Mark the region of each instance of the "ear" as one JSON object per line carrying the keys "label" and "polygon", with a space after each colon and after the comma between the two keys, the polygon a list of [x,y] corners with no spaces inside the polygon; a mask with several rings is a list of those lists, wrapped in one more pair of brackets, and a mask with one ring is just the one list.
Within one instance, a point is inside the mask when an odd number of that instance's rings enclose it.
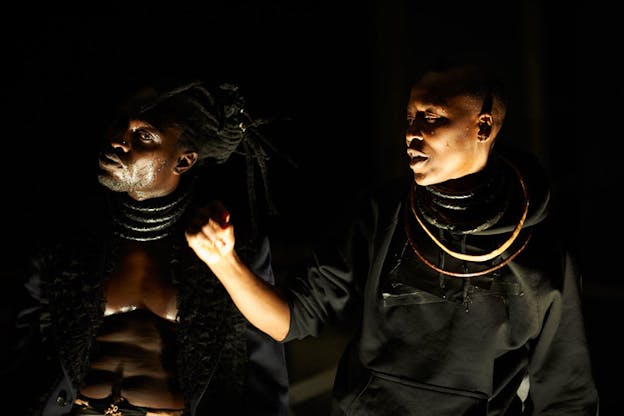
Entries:
{"label": "ear", "polygon": [[198,152],[185,152],[179,156],[174,172],[179,175],[187,171],[197,162],[198,158]]}
{"label": "ear", "polygon": [[478,132],[477,137],[480,142],[484,142],[491,138],[490,137],[492,132],[493,118],[491,113],[487,112],[488,113],[480,113],[478,120],[478,125],[479,129]]}

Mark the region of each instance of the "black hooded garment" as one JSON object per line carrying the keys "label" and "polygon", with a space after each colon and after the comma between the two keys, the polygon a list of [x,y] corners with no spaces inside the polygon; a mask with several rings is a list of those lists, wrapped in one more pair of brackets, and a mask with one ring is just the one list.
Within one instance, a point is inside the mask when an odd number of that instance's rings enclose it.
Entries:
{"label": "black hooded garment", "polygon": [[[597,415],[598,397],[593,378],[585,332],[580,292],[581,276],[574,260],[559,242],[553,226],[547,219],[549,193],[543,171],[534,158],[521,155],[508,159],[519,171],[526,184],[530,204],[525,223],[514,244],[491,261],[480,264],[455,259],[438,248],[416,223],[409,209],[408,195],[412,185],[411,175],[372,193],[349,225],[336,251],[326,245],[314,253],[314,266],[294,281],[288,293],[291,312],[290,330],[285,341],[318,335],[324,325],[355,314],[357,325],[354,338],[343,355],[336,374],[332,415],[408,415],[514,415],[523,414],[556,415]],[[488,252],[500,241],[505,241],[518,222],[520,208],[487,229],[467,236],[442,237],[445,244],[471,253]],[[409,236],[421,255],[439,269],[476,274],[469,278],[452,277],[428,267],[411,246]],[[518,185],[509,202],[509,207],[523,207],[523,193]],[[508,176],[518,184],[514,169],[507,169]],[[497,269],[479,276],[479,270]],[[515,257],[501,267],[496,267],[517,253]]]}

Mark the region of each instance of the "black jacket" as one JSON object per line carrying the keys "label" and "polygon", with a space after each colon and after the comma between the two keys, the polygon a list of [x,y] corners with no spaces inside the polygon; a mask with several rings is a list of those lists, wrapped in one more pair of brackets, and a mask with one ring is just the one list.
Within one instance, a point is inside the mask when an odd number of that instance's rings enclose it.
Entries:
{"label": "black jacket", "polygon": [[[114,258],[114,246],[111,242],[106,194],[98,195],[81,209],[87,219],[76,224],[54,245],[42,244],[43,248],[32,257],[24,285],[26,292],[17,320],[12,361],[6,373],[16,382],[13,386],[19,399],[10,404],[17,406],[11,414],[52,416],[69,414],[89,358],[94,338],[103,319],[104,303],[102,284]],[[180,230],[171,240],[172,280],[177,289],[179,318],[177,363],[180,383],[187,398],[189,415],[201,415],[219,411],[240,415],[287,415],[288,380],[284,347],[250,325],[242,316],[218,280],[190,249]],[[269,243],[267,238],[257,238],[255,247],[243,251],[250,268],[264,280],[274,284]]]}
{"label": "black jacket", "polygon": [[[334,386],[334,414],[339,415],[488,415],[549,414],[597,415],[598,399],[589,359],[579,291],[581,277],[574,261],[559,243],[546,217],[549,195],[542,173],[532,161],[522,158],[512,160],[526,182],[530,203],[527,218],[515,244],[487,264],[478,265],[453,259],[430,241],[411,216],[408,194],[413,183],[409,176],[372,194],[349,227],[338,250],[320,249],[315,253],[315,266],[293,283],[289,296],[292,315],[290,331],[285,341],[318,334],[324,324],[356,314],[357,330],[339,365]],[[493,238],[510,235],[519,214],[515,212],[511,223],[505,218],[486,230],[453,242],[447,235],[444,242],[460,249],[464,243],[472,252],[489,247]],[[457,270],[475,275],[466,279],[448,276],[425,265],[420,256],[442,270]],[[522,192],[518,191],[509,206],[522,206]],[[519,254],[503,266],[495,268],[515,253]],[[478,274],[490,268],[494,271]]]}

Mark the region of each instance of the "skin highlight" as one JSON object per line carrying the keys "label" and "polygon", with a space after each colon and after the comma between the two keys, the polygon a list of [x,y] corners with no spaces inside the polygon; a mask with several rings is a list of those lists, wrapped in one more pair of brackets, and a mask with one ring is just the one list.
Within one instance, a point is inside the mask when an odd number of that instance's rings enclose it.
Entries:
{"label": "skin highlight", "polygon": [[133,119],[128,122],[125,131],[114,136],[105,150],[100,154],[98,180],[103,185],[114,191],[125,192],[134,199],[143,200],[168,195],[176,189],[180,180],[180,174],[189,169],[197,159],[197,153],[189,152],[178,146],[180,131],[173,127],[164,127],[161,131],[144,120]]}
{"label": "skin highlight", "polygon": [[407,126],[405,135],[409,165],[414,175],[414,179],[417,184],[423,186],[431,185],[463,177],[481,170],[486,166],[491,148],[498,130],[494,124],[494,114],[489,111],[481,111],[482,100],[457,88],[463,78],[471,76],[452,72],[443,74],[428,74],[412,87],[407,107]]}

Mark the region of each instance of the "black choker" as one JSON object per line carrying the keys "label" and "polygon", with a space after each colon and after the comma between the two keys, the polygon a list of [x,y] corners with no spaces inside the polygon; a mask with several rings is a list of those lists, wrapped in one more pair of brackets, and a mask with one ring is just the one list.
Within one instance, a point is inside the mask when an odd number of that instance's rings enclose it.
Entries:
{"label": "black choker", "polygon": [[[507,188],[507,178],[498,160],[494,160],[482,171],[457,180],[429,186],[415,188],[415,203],[416,207],[426,221],[437,228],[460,234],[470,234],[485,230],[497,222],[506,212],[509,196]],[[461,181],[462,186],[456,188],[453,183]]]}
{"label": "black choker", "polygon": [[151,241],[163,239],[170,235],[175,225],[184,213],[190,202],[194,180],[182,181],[176,190],[167,196],[139,201],[132,199],[125,193],[115,193],[112,199],[113,205],[113,233],[117,236],[127,240],[140,241]]}
{"label": "black choker", "polygon": [[[526,185],[521,173],[515,166],[506,161],[515,172],[520,184],[522,190],[524,203],[521,216],[516,226],[508,239],[502,244],[494,250],[488,253],[474,255],[456,252],[452,251],[436,238],[426,226],[419,217],[417,210],[414,204],[414,198],[415,192],[418,187],[414,183],[408,195],[408,204],[414,217],[422,229],[438,247],[451,256],[459,260],[475,262],[485,262],[490,261],[504,253],[514,242],[522,230],[528,213],[529,205],[529,197]],[[442,274],[455,277],[470,278],[484,275],[493,272],[506,265],[515,258],[518,254],[524,250],[531,237],[530,231],[521,246],[514,252],[500,262],[488,268],[474,272],[465,272],[461,273],[448,271],[436,265],[423,256],[418,248],[410,230],[408,209],[406,209],[404,215],[404,225],[408,240],[415,254],[430,268]]]}

